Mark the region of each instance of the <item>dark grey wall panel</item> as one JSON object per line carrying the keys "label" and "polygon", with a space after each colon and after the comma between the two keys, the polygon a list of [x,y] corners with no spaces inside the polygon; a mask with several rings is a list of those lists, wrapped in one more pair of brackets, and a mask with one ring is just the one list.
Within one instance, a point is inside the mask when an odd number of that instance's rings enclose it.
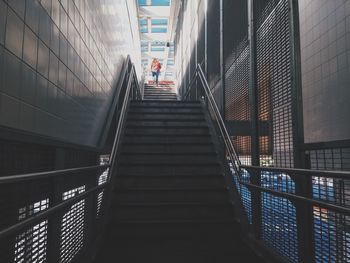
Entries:
{"label": "dark grey wall panel", "polygon": [[110,105],[111,95],[115,89],[124,58],[129,52],[138,68],[140,63],[139,42],[136,2],[132,0],[123,1],[75,0],[17,0],[8,1],[0,0],[0,126],[11,128],[60,141],[95,147],[102,129],[102,124]]}
{"label": "dark grey wall panel", "polygon": [[350,124],[349,120],[350,108],[350,90],[349,86],[350,80],[350,2],[345,0],[330,1],[320,0],[299,0],[300,18],[301,48],[304,121],[305,142],[309,143],[350,139]]}

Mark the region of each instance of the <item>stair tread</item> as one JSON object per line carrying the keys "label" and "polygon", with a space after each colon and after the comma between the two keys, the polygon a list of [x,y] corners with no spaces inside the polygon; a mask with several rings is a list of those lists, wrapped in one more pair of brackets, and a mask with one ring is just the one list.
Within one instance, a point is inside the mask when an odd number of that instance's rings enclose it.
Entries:
{"label": "stair tread", "polygon": [[220,191],[225,192],[226,189],[223,187],[219,188],[219,187],[202,187],[198,188],[118,188],[119,191],[125,191],[129,192],[134,191],[146,191],[153,192],[151,191],[160,192],[183,192],[187,191],[192,192],[214,192]]}
{"label": "stair tread", "polygon": [[180,207],[187,206],[206,206],[225,207],[232,207],[232,204],[228,203],[227,204],[220,202],[210,202],[212,203],[206,202],[149,202],[145,203],[127,202],[119,203],[115,206],[120,206],[124,207],[125,206],[139,207],[162,206],[182,206]]}
{"label": "stair tread", "polygon": [[[177,174],[176,177],[191,178],[196,178],[200,179],[201,177],[214,178],[221,178],[225,175],[221,174],[205,174],[201,176],[190,174],[179,174],[178,176]],[[121,173],[121,174],[118,175],[121,177],[125,176],[126,177],[138,177],[142,178],[147,177],[164,178],[170,177],[168,178],[174,178],[175,176],[173,175],[166,175],[168,174],[160,175],[155,174],[147,175],[134,175],[128,174],[126,175]]]}
{"label": "stair tread", "polygon": [[183,155],[190,156],[216,156],[217,153],[213,151],[211,152],[190,152],[175,152],[177,153],[171,152],[163,152],[159,153],[149,152],[125,152],[122,150],[123,155],[143,156],[150,156],[148,155],[155,156],[165,156],[163,155],[170,156],[185,156]]}
{"label": "stair tread", "polygon": [[120,224],[145,224],[149,225],[154,224],[193,224],[193,223],[200,224],[224,224],[222,223],[231,224],[236,224],[235,220],[219,219],[221,220],[215,219],[195,219],[191,220],[125,220],[117,222]]}

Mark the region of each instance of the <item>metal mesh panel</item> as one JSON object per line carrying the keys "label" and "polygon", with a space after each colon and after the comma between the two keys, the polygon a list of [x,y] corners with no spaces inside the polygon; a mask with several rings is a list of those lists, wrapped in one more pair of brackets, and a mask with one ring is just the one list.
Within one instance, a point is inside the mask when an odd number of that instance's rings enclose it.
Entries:
{"label": "metal mesh panel", "polygon": [[268,134],[267,137],[260,137],[260,147],[261,145],[260,159],[265,161],[265,163],[270,164],[272,149],[273,147],[273,165],[280,167],[294,167],[293,150],[292,117],[291,106],[292,101],[291,68],[290,42],[289,9],[288,0],[281,0],[277,6],[272,11],[257,32],[257,64],[258,86],[258,96],[259,100],[258,111],[260,123],[264,123],[264,125],[259,125],[259,131],[260,135]]}
{"label": "metal mesh panel", "polygon": [[255,1],[255,6],[256,22],[258,27],[260,27],[270,15],[274,9],[280,1],[281,0],[257,0],[259,1]]}
{"label": "metal mesh panel", "polygon": [[273,247],[274,251],[289,259],[292,262],[298,262],[297,241],[296,212],[295,208],[291,202],[284,198],[277,197],[263,192],[262,197],[262,220],[263,238],[269,246]]}
{"label": "metal mesh panel", "polygon": [[337,170],[350,171],[350,148],[328,148],[326,149],[308,150],[307,153],[310,159],[310,168],[318,170]]}
{"label": "metal mesh panel", "polygon": [[223,1],[224,14],[223,18],[224,28],[224,49],[225,69],[226,72],[232,64],[242,52],[242,43],[243,45],[243,50],[246,46],[247,42],[243,40],[247,38],[248,30],[248,1],[244,0],[234,0],[236,1],[228,0]]}
{"label": "metal mesh panel", "polygon": [[[98,194],[97,199],[97,217],[99,217],[102,204],[104,193],[104,191],[102,191]],[[98,185],[101,185],[107,182],[108,178],[108,175],[109,169],[107,169],[99,176],[98,181]]]}
{"label": "metal mesh panel", "polygon": [[210,87],[214,86],[220,77],[220,1],[214,0],[208,0],[208,12],[207,16],[208,22],[207,32],[208,36],[207,52],[208,60],[208,82]]}
{"label": "metal mesh panel", "polygon": [[[18,235],[17,235],[15,243],[14,262],[46,262],[47,246],[47,232],[48,222],[49,221],[45,220],[41,222],[26,230]],[[19,221],[26,219],[38,213],[47,209],[49,205],[49,199],[44,199],[28,206],[23,207],[19,209],[18,213],[18,217]]]}
{"label": "metal mesh panel", "polygon": [[[251,197],[251,193],[249,189],[241,184],[238,184],[238,181],[236,177],[235,176],[235,181],[236,185],[238,185],[237,189],[241,196],[243,205],[247,214],[248,220],[251,225],[252,222],[252,216]],[[245,170],[243,169],[242,168],[240,177],[241,181],[248,183],[250,182],[250,174]]]}
{"label": "metal mesh panel", "polygon": [[[48,208],[51,188],[49,183],[46,179],[41,181],[33,182],[26,182],[9,185],[0,184],[0,205],[1,209],[0,228],[2,230],[14,224],[34,216],[39,212]],[[46,258],[47,228],[47,221],[43,219],[43,221],[31,226],[26,227],[13,235],[0,240],[0,262],[44,262]]]}
{"label": "metal mesh panel", "polygon": [[342,214],[337,213],[324,208],[314,207],[314,230],[315,246],[316,262],[350,262],[350,233],[349,229],[350,221],[350,217],[347,217]]}
{"label": "metal mesh panel", "polygon": [[[315,246],[316,262],[350,262],[350,217],[335,212],[328,209],[322,208],[316,206],[313,211],[314,225],[314,234]],[[324,148],[309,146],[314,149],[307,150],[306,153],[309,158],[309,168],[317,170],[331,170],[350,171],[350,150],[345,142],[344,147],[336,146],[338,147],[325,146]],[[312,176],[312,190],[313,198],[345,207],[350,207],[350,180],[342,179]]]}
{"label": "metal mesh panel", "polygon": [[[70,262],[77,254],[83,246],[84,237],[85,205],[85,200],[82,200],[75,204],[74,204],[68,212],[64,214],[62,220],[60,252],[60,262]],[[62,197],[63,201],[73,197],[77,194],[82,194],[85,190],[85,186],[80,186],[80,187],[73,189],[63,193]]]}
{"label": "metal mesh panel", "polygon": [[[237,57],[234,61],[228,68],[225,75],[225,118],[226,124],[233,120],[237,126],[241,126],[247,124],[248,129],[240,134],[232,137],[233,144],[242,163],[247,165],[251,164],[251,140],[249,126],[250,128],[250,123],[249,92],[248,90],[249,86],[249,47],[246,39],[238,47],[240,53],[236,52]],[[232,127],[233,130],[239,127]]]}
{"label": "metal mesh panel", "polygon": [[[273,247],[276,252],[287,258],[292,262],[298,262],[297,239],[296,210],[294,206],[289,200],[266,193],[262,193],[262,228],[263,238],[269,246]],[[295,183],[287,174],[270,172],[262,172],[261,177],[261,186],[270,189],[275,190],[280,192],[295,193]]]}
{"label": "metal mesh panel", "polygon": [[197,49],[197,63],[201,64],[202,67],[204,71],[205,69],[204,63],[205,61],[205,16],[204,1],[200,1],[198,8],[197,14],[198,16],[198,30]]}
{"label": "metal mesh panel", "polygon": [[[314,233],[316,257],[316,262],[323,262],[327,259],[331,262],[349,262],[350,258],[350,216],[348,216],[334,212],[324,208],[314,207]],[[317,176],[313,176],[312,179],[313,197],[320,200],[342,206],[350,207],[350,179],[343,179],[329,178]]]}

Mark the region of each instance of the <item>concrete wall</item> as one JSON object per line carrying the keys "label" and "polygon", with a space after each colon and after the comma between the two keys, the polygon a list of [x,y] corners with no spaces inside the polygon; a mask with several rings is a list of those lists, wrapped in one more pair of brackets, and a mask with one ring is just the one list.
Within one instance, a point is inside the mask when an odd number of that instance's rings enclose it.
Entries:
{"label": "concrete wall", "polygon": [[350,1],[344,0],[299,0],[300,18],[301,44],[302,73],[304,121],[305,142],[321,142],[350,139],[350,38]]}
{"label": "concrete wall", "polygon": [[123,60],[130,52],[136,65],[140,65],[139,43],[136,2],[131,0],[0,0],[0,126],[10,128],[67,142],[94,147],[100,135],[102,126],[111,101],[111,95],[116,86]]}

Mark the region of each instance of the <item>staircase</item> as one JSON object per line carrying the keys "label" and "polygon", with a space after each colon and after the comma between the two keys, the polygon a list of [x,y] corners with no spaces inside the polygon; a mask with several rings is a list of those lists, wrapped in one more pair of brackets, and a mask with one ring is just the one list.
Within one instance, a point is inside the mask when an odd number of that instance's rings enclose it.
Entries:
{"label": "staircase", "polygon": [[177,94],[174,85],[166,85],[162,84],[156,85],[146,84],[144,90],[144,100],[177,100]]}
{"label": "staircase", "polygon": [[241,243],[239,226],[235,219],[234,208],[230,201],[224,185],[223,166],[220,162],[214,146],[212,136],[200,102],[185,102],[165,100],[132,102],[128,114],[125,133],[122,144],[117,172],[117,179],[112,208],[112,218],[108,228],[108,233],[96,262],[153,263],[241,262],[240,258],[244,258],[244,262],[261,262]]}

